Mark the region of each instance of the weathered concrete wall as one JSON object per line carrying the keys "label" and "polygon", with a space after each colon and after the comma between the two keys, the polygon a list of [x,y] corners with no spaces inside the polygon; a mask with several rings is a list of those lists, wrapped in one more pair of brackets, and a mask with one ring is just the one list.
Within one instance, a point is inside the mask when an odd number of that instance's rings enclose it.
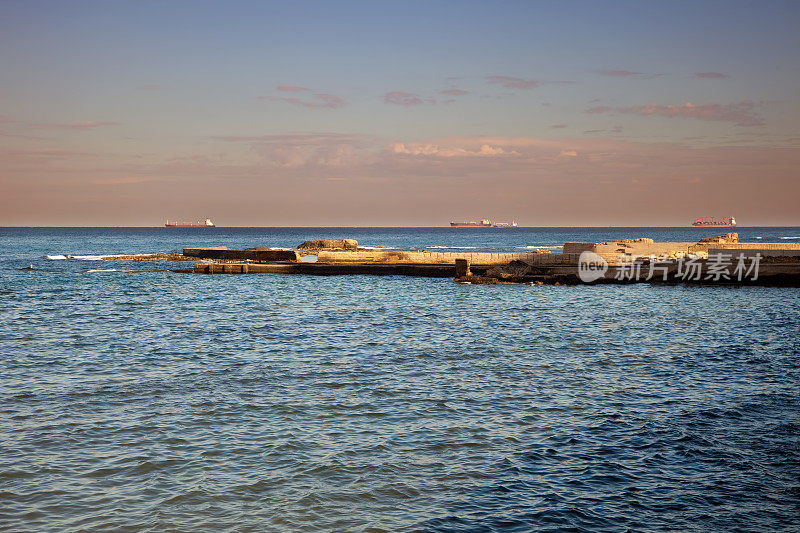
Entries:
{"label": "weathered concrete wall", "polygon": [[256,249],[244,250],[230,250],[223,248],[198,248],[196,249],[184,249],[184,256],[190,251],[192,256],[204,259],[242,261],[246,260],[257,261],[300,261],[300,256],[296,250],[260,250]]}
{"label": "weathered concrete wall", "polygon": [[732,249],[737,250],[745,249],[758,250],[758,249],[765,250],[800,250],[800,243],[738,243],[736,244],[726,244],[722,245],[718,244],[711,244],[709,248],[718,249],[724,249],[728,250]]}
{"label": "weathered concrete wall", "polygon": [[726,254],[732,255],[737,258],[741,255],[748,258],[753,257],[757,254],[760,254],[765,257],[800,257],[800,248],[785,249],[765,248],[724,248],[712,248],[708,250],[709,256],[713,255]]}
{"label": "weathered concrete wall", "polygon": [[529,261],[536,256],[559,255],[555,254],[531,252],[519,253],[479,253],[433,252],[389,251],[320,251],[317,255],[317,263],[370,263],[375,262],[386,263],[448,264],[453,265],[456,259],[466,259],[472,264],[486,265],[491,264],[505,264],[515,260]]}
{"label": "weathered concrete wall", "polygon": [[607,243],[587,243],[571,242],[565,243],[563,250],[564,254],[579,254],[584,251],[590,251],[604,256],[608,254],[623,254],[644,257],[654,255],[659,256],[675,252],[681,253],[705,252],[711,249],[739,250],[744,249],[777,249],[800,250],[800,243],[700,243],[678,242],[636,242],[616,241]]}
{"label": "weathered concrete wall", "polygon": [[[694,246],[698,246],[697,243],[681,242],[624,243],[618,242],[613,242],[609,243],[565,243],[563,250],[564,254],[571,253],[575,253],[579,254],[584,251],[589,251],[600,254],[627,254],[640,256],[659,255],[667,254],[673,251],[687,253]],[[707,245],[698,249],[706,250],[709,247]],[[720,246],[718,243],[713,246]]]}
{"label": "weathered concrete wall", "polygon": [[453,265],[437,264],[371,263],[350,263],[346,264],[320,263],[297,263],[286,262],[282,263],[228,263],[224,264],[216,263],[197,263],[192,272],[202,274],[301,274],[322,276],[343,275],[400,275],[420,277],[445,278],[454,277],[455,269]]}

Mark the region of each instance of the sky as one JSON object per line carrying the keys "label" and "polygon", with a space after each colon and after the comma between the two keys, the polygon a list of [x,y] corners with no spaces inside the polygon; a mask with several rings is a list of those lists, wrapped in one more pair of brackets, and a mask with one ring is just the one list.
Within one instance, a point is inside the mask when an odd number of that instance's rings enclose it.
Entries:
{"label": "sky", "polygon": [[444,226],[449,222],[487,218],[530,226],[684,226],[698,216],[735,216],[740,225],[800,225],[800,1],[670,1],[447,2],[87,1],[0,0],[0,226],[158,226],[168,219],[212,219],[220,226]]}

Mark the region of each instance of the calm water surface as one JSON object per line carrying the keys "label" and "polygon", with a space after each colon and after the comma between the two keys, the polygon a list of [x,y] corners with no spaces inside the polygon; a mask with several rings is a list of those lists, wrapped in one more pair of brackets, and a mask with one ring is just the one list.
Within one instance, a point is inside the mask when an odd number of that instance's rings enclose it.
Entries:
{"label": "calm water surface", "polygon": [[[721,231],[678,228],[539,228],[514,230],[253,228],[211,230],[4,228],[0,232],[0,527],[9,531],[710,531],[798,530],[800,508],[800,291],[791,288],[618,286],[472,286],[441,279],[391,277],[205,276],[146,271],[166,264],[49,258],[45,256],[176,251],[187,245],[294,246],[308,238],[355,237],[364,245],[407,248],[499,250],[563,244],[566,240],[604,240],[636,236],[692,241]],[[797,242],[799,228],[739,228],[743,240]]]}

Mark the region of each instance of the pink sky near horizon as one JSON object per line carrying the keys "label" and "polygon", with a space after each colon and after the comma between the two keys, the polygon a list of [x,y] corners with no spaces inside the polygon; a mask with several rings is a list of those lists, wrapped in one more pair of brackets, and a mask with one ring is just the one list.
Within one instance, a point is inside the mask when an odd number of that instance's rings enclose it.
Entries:
{"label": "pink sky near horizon", "polygon": [[444,225],[450,220],[468,218],[514,219],[524,225],[682,225],[696,216],[736,215],[742,225],[796,225],[798,149],[768,146],[721,146],[695,147],[674,143],[644,143],[613,139],[575,138],[453,137],[415,141],[389,141],[364,135],[330,133],[229,137],[209,141],[216,149],[156,162],[110,154],[55,149],[6,151],[1,158],[7,174],[24,176],[39,172],[48,177],[37,180],[8,180],[0,206],[4,217],[20,225],[93,225],[87,220],[106,220],[109,225],[157,225],[169,211],[190,218],[212,217],[220,225],[240,226],[367,225]]}

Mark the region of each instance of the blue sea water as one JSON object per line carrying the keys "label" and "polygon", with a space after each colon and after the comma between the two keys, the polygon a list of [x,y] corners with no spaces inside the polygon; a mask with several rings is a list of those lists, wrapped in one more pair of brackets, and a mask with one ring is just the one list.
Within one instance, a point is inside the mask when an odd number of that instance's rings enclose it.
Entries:
{"label": "blue sea water", "polygon": [[[792,288],[712,286],[486,286],[457,284],[448,279],[355,276],[329,277],[267,275],[207,276],[147,270],[186,267],[186,263],[88,261],[94,255],[177,251],[189,245],[294,246],[307,239],[353,237],[363,245],[401,248],[499,251],[640,236],[689,242],[726,230],[682,228],[521,228],[510,230],[427,228],[219,228],[211,230],[170,230],[163,228],[1,228],[0,247],[0,531],[767,531],[800,529],[800,290]],[[737,228],[743,241],[799,242],[800,228]],[[70,255],[85,259],[47,259]]]}

